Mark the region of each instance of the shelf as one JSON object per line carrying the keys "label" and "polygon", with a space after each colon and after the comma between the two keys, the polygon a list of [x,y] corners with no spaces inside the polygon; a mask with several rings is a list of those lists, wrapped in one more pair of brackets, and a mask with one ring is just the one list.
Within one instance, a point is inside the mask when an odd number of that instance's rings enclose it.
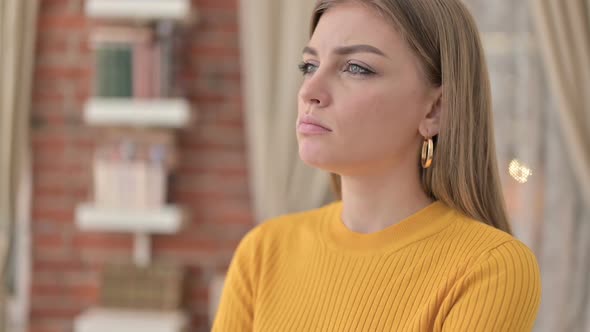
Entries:
{"label": "shelf", "polygon": [[99,208],[90,203],[86,203],[77,207],[76,212],[76,222],[81,230],[90,231],[120,232],[147,233],[173,234],[180,230],[184,221],[184,215],[182,209],[174,205],[170,205],[160,209],[152,211],[148,210],[133,211],[133,210]]}
{"label": "shelf", "polygon": [[163,127],[178,128],[183,127],[189,124],[191,117],[191,111],[189,101],[182,99],[160,99],[146,100],[126,98],[91,98],[86,102],[84,112],[84,119],[86,123],[93,125],[105,126],[122,125],[154,127]]}
{"label": "shelf", "polygon": [[85,9],[86,16],[98,18],[123,19],[150,20],[165,20],[190,21],[196,17],[196,13],[191,7],[191,0],[86,0]]}
{"label": "shelf", "polygon": [[188,323],[188,319],[186,315],[179,311],[165,312],[161,311],[118,309],[92,308],[83,313],[74,320],[74,332],[102,332],[106,331],[113,332],[128,332],[132,331],[151,332],[183,332],[187,327]]}

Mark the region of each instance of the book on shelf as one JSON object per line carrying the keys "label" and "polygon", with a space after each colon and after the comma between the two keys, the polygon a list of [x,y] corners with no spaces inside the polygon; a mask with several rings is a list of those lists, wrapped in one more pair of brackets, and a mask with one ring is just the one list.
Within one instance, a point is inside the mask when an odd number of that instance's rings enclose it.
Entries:
{"label": "book on shelf", "polygon": [[93,163],[93,177],[94,201],[96,205],[104,208],[142,210],[158,210],[165,205],[166,199],[168,176],[173,156],[171,145],[165,141],[157,142],[138,141],[131,138],[124,138],[119,141],[109,142],[99,147],[95,153]]}
{"label": "book on shelf", "polygon": [[172,85],[174,81],[173,61],[174,46],[173,33],[174,28],[161,24],[154,28],[148,27],[131,27],[113,26],[97,27],[91,32],[90,39],[92,47],[95,51],[95,96],[102,97],[153,98],[172,97]]}
{"label": "book on shelf", "polygon": [[103,97],[134,97],[133,91],[134,86],[133,71],[133,49],[129,45],[118,43],[105,43],[96,49],[96,62],[95,95]]}

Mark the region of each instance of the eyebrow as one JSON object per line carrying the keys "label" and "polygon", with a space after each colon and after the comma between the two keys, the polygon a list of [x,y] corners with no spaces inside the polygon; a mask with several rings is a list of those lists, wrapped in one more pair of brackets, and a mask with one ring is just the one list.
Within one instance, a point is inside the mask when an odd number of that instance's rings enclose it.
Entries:
{"label": "eyebrow", "polygon": [[[353,45],[340,47],[336,48],[333,52],[339,55],[347,55],[357,53],[371,53],[379,55],[385,57],[387,57],[382,51],[375,47],[370,45],[361,44],[359,45]],[[303,54],[309,54],[314,56],[318,56],[318,52],[313,48],[305,46],[303,50]]]}

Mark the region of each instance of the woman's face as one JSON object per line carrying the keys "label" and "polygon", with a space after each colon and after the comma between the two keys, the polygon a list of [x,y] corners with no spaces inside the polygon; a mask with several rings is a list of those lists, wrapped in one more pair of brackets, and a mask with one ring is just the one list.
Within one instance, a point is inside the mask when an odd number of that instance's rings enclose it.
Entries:
{"label": "woman's face", "polygon": [[411,162],[417,167],[420,143],[423,135],[435,135],[438,129],[433,127],[428,114],[434,109],[440,94],[440,89],[431,87],[420,72],[418,60],[389,21],[379,15],[377,11],[355,2],[348,2],[331,7],[322,17],[308,45],[304,50],[301,68],[305,76],[298,97],[297,137],[301,159],[309,165],[343,175],[357,175],[390,170],[401,164]]}

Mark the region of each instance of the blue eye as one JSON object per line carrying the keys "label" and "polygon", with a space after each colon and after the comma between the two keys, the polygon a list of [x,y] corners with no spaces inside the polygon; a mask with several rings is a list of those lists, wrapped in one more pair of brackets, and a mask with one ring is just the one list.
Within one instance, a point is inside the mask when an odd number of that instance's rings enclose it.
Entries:
{"label": "blue eye", "polygon": [[345,71],[348,72],[353,75],[369,75],[374,74],[374,72],[357,64],[352,63],[348,63],[346,68]]}
{"label": "blue eye", "polygon": [[317,66],[307,62],[303,62],[298,65],[299,70],[305,75],[315,72],[317,70]]}

